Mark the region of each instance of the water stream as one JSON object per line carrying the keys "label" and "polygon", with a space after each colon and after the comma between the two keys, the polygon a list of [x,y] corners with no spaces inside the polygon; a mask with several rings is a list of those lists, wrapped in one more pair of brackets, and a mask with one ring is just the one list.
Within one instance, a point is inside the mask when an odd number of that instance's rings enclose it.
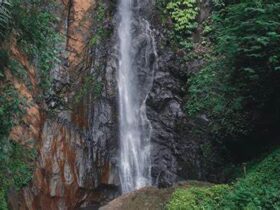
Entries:
{"label": "water stream", "polygon": [[119,45],[119,58],[117,79],[118,83],[119,99],[119,125],[120,147],[120,179],[123,194],[152,184],[151,177],[151,156],[150,152],[151,148],[150,143],[152,128],[151,124],[146,115],[146,100],[153,83],[154,70],[156,67],[156,54],[155,43],[152,31],[148,22],[143,15],[141,5],[145,0],[141,3],[136,0],[119,0],[118,12],[119,20],[118,29]]}

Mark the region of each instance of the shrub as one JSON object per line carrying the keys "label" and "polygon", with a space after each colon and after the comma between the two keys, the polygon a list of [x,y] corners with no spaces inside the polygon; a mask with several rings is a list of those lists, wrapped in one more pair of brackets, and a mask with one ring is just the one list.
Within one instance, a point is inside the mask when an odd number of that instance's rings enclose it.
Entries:
{"label": "shrub", "polygon": [[252,210],[259,209],[276,210],[280,209],[280,166],[280,149],[277,149],[261,161],[250,168],[247,175],[233,183],[232,186],[226,185],[215,185],[211,187],[194,187],[187,189],[180,189],[176,190],[167,206],[167,210],[190,210],[194,209],[197,210],[201,209],[214,210],[218,209],[237,210]]}
{"label": "shrub", "polygon": [[4,210],[8,209],[6,200],[7,192],[9,188],[13,187],[18,190],[25,186],[29,183],[32,178],[33,164],[34,159],[35,161],[35,152],[20,145],[12,142],[7,139],[2,138],[0,141],[1,145],[0,148],[0,159],[1,163],[0,168],[0,210]]}
{"label": "shrub", "polygon": [[172,0],[174,1],[170,1],[167,5],[166,8],[168,12],[171,16],[174,21],[175,26],[175,30],[184,34],[186,33],[190,34],[191,31],[196,28],[197,25],[195,19],[196,21],[196,17],[198,14],[198,9],[196,0]]}
{"label": "shrub", "polygon": [[223,202],[223,206],[232,209],[275,209],[275,210],[280,208],[280,181],[280,149],[278,149],[268,156],[262,161],[251,169],[246,177],[241,179],[234,185],[233,190],[224,197]]}
{"label": "shrub", "polygon": [[[234,138],[250,134],[257,130],[257,126],[261,125],[269,130],[279,124],[280,91],[280,37],[279,33],[280,21],[280,3],[276,1],[252,0],[247,0],[242,2],[232,3],[215,12],[212,16],[213,22],[213,32],[212,36],[215,44],[214,52],[212,54],[212,60],[207,62],[202,71],[197,74],[192,75],[188,83],[189,87],[189,99],[187,106],[188,113],[194,116],[200,113],[206,113],[210,119],[212,131],[221,138],[226,137],[232,137]],[[264,124],[263,121],[269,117],[269,124]]]}
{"label": "shrub", "polygon": [[[34,151],[23,147],[13,142],[9,137],[10,130],[21,118],[27,104],[25,100],[19,96],[18,92],[10,82],[5,78],[4,69],[6,66],[10,69],[12,74],[20,80],[24,82],[29,81],[25,71],[20,63],[13,58],[9,58],[9,52],[2,49],[0,51],[0,58],[1,62],[0,67],[0,163],[0,209],[7,209],[6,194],[9,188],[13,187],[18,190],[29,183],[32,177],[33,160],[35,159],[35,155]],[[55,30],[55,26],[56,18],[48,9],[55,3],[42,0],[10,0],[10,5],[5,3],[3,8],[2,2],[8,1],[1,1],[0,20],[0,31],[3,24],[2,23],[1,14],[3,17],[2,9],[9,6],[9,30],[5,30],[5,32],[10,32],[16,40],[19,48],[28,55],[30,62],[36,66],[39,80],[43,91],[48,91],[50,80],[49,74],[57,60],[57,52],[55,49],[59,39],[58,33]],[[8,39],[8,33],[4,37]]]}
{"label": "shrub", "polygon": [[215,209],[219,209],[221,205],[222,200],[224,196],[230,189],[231,188],[227,185],[215,185],[217,186],[209,187],[192,187],[188,189],[179,189],[173,194],[170,202],[167,206],[167,210],[182,210]]}
{"label": "shrub", "polygon": [[33,1],[29,0],[12,0],[11,17],[12,15],[12,27],[17,33],[17,42],[23,51],[28,55],[31,62],[36,66],[41,88],[46,92],[50,86],[50,71],[58,61],[58,56],[57,45],[61,39],[61,37],[55,29],[55,25],[57,20],[56,16],[48,9],[51,8],[55,5],[54,1],[50,1],[47,6],[45,0],[37,0]]}

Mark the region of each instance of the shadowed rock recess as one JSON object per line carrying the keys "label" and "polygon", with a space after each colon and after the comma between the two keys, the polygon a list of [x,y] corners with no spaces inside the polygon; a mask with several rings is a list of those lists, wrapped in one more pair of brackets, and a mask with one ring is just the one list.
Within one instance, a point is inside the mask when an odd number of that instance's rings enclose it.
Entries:
{"label": "shadowed rock recess", "polygon": [[[117,27],[119,20],[116,10],[117,2],[106,0],[102,2],[91,0],[57,0],[58,5],[53,11],[60,17],[60,24],[56,26],[65,39],[57,47],[60,52],[60,64],[52,70],[53,84],[52,89],[46,99],[47,112],[41,108],[35,106],[33,111],[28,112],[31,116],[38,111],[37,117],[26,117],[26,123],[33,125],[35,120],[40,122],[41,127],[34,128],[34,145],[38,152],[35,171],[32,182],[17,194],[17,202],[10,203],[11,209],[49,210],[62,209],[97,209],[120,195],[119,165],[118,90],[116,78],[119,57],[118,46],[118,34]],[[142,32],[141,24],[136,24],[133,29],[137,35],[133,40],[133,45],[138,49],[136,62],[139,80],[138,88],[142,89],[146,83],[145,76],[153,76],[154,80],[146,101],[147,116],[152,125],[151,142],[151,170],[152,182],[153,186],[166,187],[171,186],[176,182],[188,179],[209,180],[217,180],[211,176],[213,170],[211,160],[205,160],[201,147],[209,140],[203,136],[193,135],[192,130],[195,123],[205,124],[205,121],[191,122],[183,111],[186,75],[187,64],[180,62],[180,55],[173,51],[163,34],[154,1],[144,0],[138,2],[137,12],[139,20],[148,20],[151,24],[149,29],[155,40],[157,56],[152,52],[147,61],[146,56],[147,40]],[[97,26],[109,31],[109,35],[93,45],[90,40],[97,34]],[[105,19],[100,27],[97,18],[100,5],[105,9]],[[21,128],[14,128],[11,135],[18,137],[17,130],[21,132]],[[99,92],[92,88],[100,84]],[[92,84],[86,86],[89,77]],[[167,196],[163,193],[162,198],[169,197],[170,191]],[[81,97],[78,92],[85,89]],[[145,72],[151,68],[155,72]]]}

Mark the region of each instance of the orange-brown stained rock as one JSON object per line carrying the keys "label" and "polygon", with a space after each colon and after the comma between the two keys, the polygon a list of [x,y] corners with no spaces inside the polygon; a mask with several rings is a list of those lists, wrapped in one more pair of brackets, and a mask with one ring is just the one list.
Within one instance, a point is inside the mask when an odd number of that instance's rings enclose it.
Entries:
{"label": "orange-brown stained rock", "polygon": [[69,209],[69,210],[77,208],[82,203],[87,202],[98,201],[99,197],[99,194],[94,192],[95,185],[94,185],[92,176],[92,184],[85,181],[86,176],[91,175],[85,169],[87,164],[81,164],[87,161],[88,157],[84,150],[85,141],[79,134],[67,127],[52,121],[47,121],[43,129],[42,138],[44,140],[40,146],[37,169],[34,174],[34,178],[33,182],[29,187],[24,189],[21,203],[24,203],[26,209],[40,209],[44,210]]}
{"label": "orange-brown stained rock", "polygon": [[85,0],[72,0],[72,2],[71,13],[69,17],[71,21],[69,23],[67,35],[68,38],[67,47],[70,53],[68,59],[71,64],[75,66],[76,65],[81,61],[81,55],[86,46],[89,36],[90,28],[92,24],[92,20],[90,18],[90,14],[91,10],[95,5],[95,1]]}
{"label": "orange-brown stained rock", "polygon": [[[26,100],[27,106],[23,108],[25,108],[26,112],[23,117],[23,122],[16,126],[12,128],[10,134],[10,138],[17,142],[27,146],[33,146],[40,137],[41,127],[41,115],[39,106],[34,102],[34,99],[37,95],[37,84],[35,67],[29,63],[27,56],[23,53],[13,44],[10,49],[11,57],[18,61],[22,65],[26,71],[32,86],[32,89],[30,90],[27,88],[23,81],[13,76],[11,72],[8,70],[5,71],[6,78],[10,81],[18,92],[20,96]],[[15,43],[15,41],[12,42]]]}
{"label": "orange-brown stained rock", "polygon": [[[31,64],[30,63],[27,56],[23,53],[13,44],[11,47],[11,56],[21,63],[21,64],[24,68],[28,74],[30,81],[32,85],[32,88],[35,89],[37,88],[36,73],[35,67]],[[15,42],[16,41],[12,42],[15,43]]]}
{"label": "orange-brown stained rock", "polygon": [[[11,132],[10,136],[18,142],[23,144],[27,144],[28,140],[33,139],[38,149],[38,157],[32,183],[27,187],[23,189],[19,196],[19,203],[14,205],[13,209],[45,210],[68,209],[70,210],[78,207],[83,203],[88,203],[100,200],[100,193],[94,192],[95,186],[93,175],[94,171],[87,171],[86,166],[88,157],[84,150],[85,140],[73,129],[55,121],[46,120],[43,116],[42,111],[38,104],[34,103],[34,99],[40,90],[37,86],[36,73],[36,69],[29,63],[28,59],[16,46],[12,46],[11,49],[12,56],[19,61],[28,73],[32,86],[32,90],[29,90],[24,83],[17,79],[7,70],[7,76],[21,95],[25,97],[31,106],[27,108],[26,113],[23,118],[24,124],[14,127]],[[84,58],[86,45],[90,36],[90,29],[92,24],[91,11],[95,6],[95,0],[59,0],[61,8],[55,8],[61,17],[62,22],[58,25],[60,32],[66,36],[65,51],[62,58],[68,61],[68,67],[62,66],[58,69],[65,69],[69,72],[78,70],[77,66]],[[86,103],[80,103],[71,114],[71,123],[80,128],[88,127]],[[102,183],[108,181],[110,167],[107,165],[103,170],[104,177]],[[68,27],[65,28],[64,20],[68,20]],[[71,5],[70,9],[67,7]]]}
{"label": "orange-brown stained rock", "polygon": [[71,117],[73,119],[71,119],[73,123],[82,129],[87,128],[88,128],[89,124],[88,117],[89,111],[87,106],[89,106],[86,104],[91,103],[86,99],[88,98],[85,98],[77,104],[73,106],[73,111]]}
{"label": "orange-brown stained rock", "polygon": [[102,184],[108,184],[110,176],[110,172],[111,172],[110,168],[110,164],[108,161],[103,168],[102,172],[101,181]]}
{"label": "orange-brown stained rock", "polygon": [[[11,138],[20,143],[26,145],[33,144],[40,139],[40,135],[42,123],[42,115],[39,106],[34,102],[34,98],[38,95],[38,84],[35,67],[30,63],[28,57],[17,48],[16,41],[12,39],[10,49],[11,56],[23,66],[27,73],[32,86],[32,90],[29,90],[24,83],[12,75],[10,71],[6,70],[6,75],[18,91],[21,96],[26,98],[28,105],[26,108],[26,113],[23,118],[24,123],[14,127],[11,131],[10,136]],[[90,14],[95,5],[95,0],[56,0],[61,2],[64,6],[62,9],[61,13],[65,16],[64,19],[68,19],[69,23],[67,32],[65,32],[67,40],[66,46],[69,52],[68,56],[67,58],[70,64],[69,69],[75,69],[75,66],[83,59],[82,54],[83,53],[90,35],[90,28],[92,24],[92,19],[90,18]],[[87,119],[86,121],[87,114],[83,104],[81,104],[79,108],[72,116],[74,121],[83,128],[87,126]],[[69,4],[71,5],[70,14],[67,13]],[[83,111],[82,115],[78,112]],[[61,25],[65,24],[63,20]]]}

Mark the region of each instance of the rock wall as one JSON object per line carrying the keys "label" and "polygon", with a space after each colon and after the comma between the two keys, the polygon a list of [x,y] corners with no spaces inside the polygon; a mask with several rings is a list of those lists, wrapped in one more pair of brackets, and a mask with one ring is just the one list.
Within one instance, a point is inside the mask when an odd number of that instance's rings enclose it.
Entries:
{"label": "rock wall", "polygon": [[[100,43],[90,46],[90,39],[95,33],[96,7],[98,2],[94,0],[57,0],[57,6],[53,11],[61,18],[57,28],[64,36],[64,41],[59,44],[60,57],[61,63],[51,72],[54,81],[51,93],[47,96],[44,109],[38,105],[31,106],[24,118],[28,128],[20,126],[13,129],[10,135],[19,142],[24,142],[31,138],[38,152],[38,156],[33,180],[18,196],[18,202],[11,203],[11,209],[43,209],[62,210],[103,204],[119,195],[118,158],[118,127],[116,75],[118,52],[116,44],[116,31]],[[187,79],[188,64],[181,62],[180,53],[173,50],[163,32],[165,28],[158,22],[159,17],[153,7],[156,2],[142,1],[143,7],[139,12],[144,16],[149,18],[152,23],[152,30],[156,38],[158,55],[157,59],[158,67],[155,72],[153,86],[147,101],[147,114],[152,124],[152,169],[153,183],[161,187],[169,186],[180,180],[191,179],[209,179],[211,173],[209,161],[204,157],[202,149],[203,145],[208,142],[208,138],[194,135],[193,131],[198,123],[205,125],[206,121],[192,122],[184,112],[184,98],[186,91],[185,83]],[[91,77],[102,84],[102,89],[98,98],[89,92],[79,99],[78,103],[74,103],[73,99],[78,90],[82,89],[87,77]],[[31,78],[35,77],[36,71],[15,48],[13,52],[16,56],[20,56]],[[26,93],[25,88],[15,80],[14,83],[20,92],[31,100],[36,91],[36,80],[33,78],[34,88],[34,93]],[[115,1],[104,1],[105,10],[115,5]],[[110,28],[117,24],[117,16],[109,20]],[[141,40],[135,41],[141,45]],[[46,114],[44,110],[52,111]],[[151,63],[156,62],[152,58]],[[53,111],[55,117],[51,116]]]}
{"label": "rock wall", "polygon": [[[95,101],[90,93],[84,95],[79,102],[74,104],[71,100],[73,96],[83,84],[85,76],[94,70],[97,60],[91,54],[92,49],[88,49],[88,43],[92,35],[95,22],[93,16],[96,5],[96,0],[62,0],[56,2],[57,6],[53,11],[60,19],[57,29],[64,37],[63,41],[57,46],[60,53],[60,63],[51,73],[54,80],[52,90],[46,99],[46,103],[42,108],[37,104],[27,109],[27,113],[24,117],[25,125],[30,125],[26,128],[21,125],[14,128],[11,133],[12,138],[23,144],[32,138],[32,146],[39,151],[32,183],[17,195],[13,194],[9,196],[17,197],[10,205],[11,209],[74,209],[91,204],[98,203],[113,199],[119,191],[112,184],[111,172],[113,168],[105,153],[107,146],[100,141],[104,136],[114,132],[110,130],[102,130],[102,124],[108,124],[106,116],[112,116],[112,111],[106,109],[106,102],[108,98],[103,97]],[[15,48],[11,50],[19,59],[30,74],[34,88],[34,92],[28,92],[24,85],[7,74],[21,94],[31,101],[36,94],[36,79],[36,69],[28,63],[28,59]],[[102,91],[104,95],[108,91]]]}
{"label": "rock wall", "polygon": [[6,77],[14,86],[18,92],[26,101],[27,106],[26,107],[26,112],[24,115],[22,120],[23,122],[12,128],[10,134],[10,138],[19,143],[28,147],[34,147],[37,141],[40,137],[41,128],[42,124],[42,116],[41,111],[39,105],[35,101],[35,99],[38,94],[38,82],[36,76],[36,71],[34,66],[29,63],[27,56],[20,51],[15,44],[14,40],[13,43],[10,47],[11,57],[19,62],[27,73],[29,79],[31,84],[31,88],[28,88],[24,82],[18,79],[12,75],[9,69],[6,70]]}
{"label": "rock wall", "polygon": [[[216,146],[212,144],[207,131],[208,120],[202,116],[194,120],[187,116],[184,107],[187,102],[186,94],[187,92],[187,82],[189,73],[194,72],[199,70],[203,64],[201,60],[197,59],[188,62],[184,59],[185,53],[172,45],[166,32],[166,25],[163,26],[158,11],[155,10],[150,14],[156,35],[158,55],[158,68],[155,74],[154,85],[147,101],[148,111],[148,117],[151,121],[153,126],[152,145],[153,166],[152,171],[154,183],[161,187],[170,186],[179,181],[193,179],[205,181],[220,181],[220,174],[216,171],[221,165],[221,158],[218,153]],[[197,18],[198,24],[198,29],[193,34],[193,38],[194,46],[200,46],[202,29],[203,22],[208,18],[211,13],[211,5],[210,1],[200,1],[199,6],[200,13]]]}

